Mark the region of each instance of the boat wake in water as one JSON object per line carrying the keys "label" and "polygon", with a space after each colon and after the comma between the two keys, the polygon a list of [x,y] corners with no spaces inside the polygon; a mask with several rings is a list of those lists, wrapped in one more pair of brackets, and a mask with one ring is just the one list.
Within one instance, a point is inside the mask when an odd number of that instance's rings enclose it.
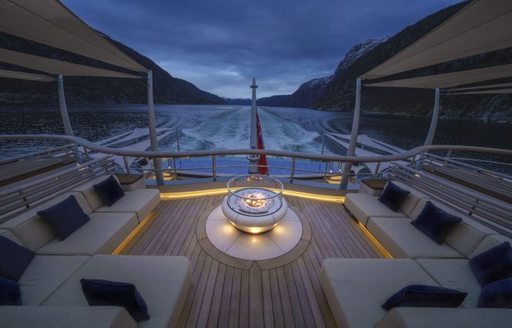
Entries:
{"label": "boat wake in water", "polygon": [[[190,150],[213,149],[236,149],[247,148],[249,145],[250,121],[250,108],[243,106],[227,110],[210,117],[206,117],[195,127],[182,130],[183,136],[181,140],[181,145],[182,149]],[[315,132],[305,130],[302,126],[284,119],[270,112],[260,109],[259,114],[262,125],[264,142],[266,149],[312,152],[319,152],[321,148],[321,139],[319,134]]]}

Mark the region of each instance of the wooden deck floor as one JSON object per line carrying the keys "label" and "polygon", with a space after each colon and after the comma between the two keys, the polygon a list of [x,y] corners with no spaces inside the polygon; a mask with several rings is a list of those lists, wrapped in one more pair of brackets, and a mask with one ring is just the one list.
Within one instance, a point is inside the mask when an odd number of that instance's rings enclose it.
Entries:
{"label": "wooden deck floor", "polygon": [[180,327],[335,327],[332,315],[321,288],[318,276],[322,259],[330,257],[379,257],[378,253],[371,245],[341,204],[316,201],[292,197],[286,197],[290,207],[297,213],[303,223],[303,238],[297,247],[288,253],[273,260],[261,261],[247,261],[237,260],[221,253],[213,247],[204,234],[204,226],[207,216],[222,200],[221,196],[206,197],[181,200],[162,200],[156,210],[156,216],[140,235],[124,250],[124,254],[155,255],[182,255],[188,257],[191,261],[193,273],[193,285],[190,290],[180,321]]}

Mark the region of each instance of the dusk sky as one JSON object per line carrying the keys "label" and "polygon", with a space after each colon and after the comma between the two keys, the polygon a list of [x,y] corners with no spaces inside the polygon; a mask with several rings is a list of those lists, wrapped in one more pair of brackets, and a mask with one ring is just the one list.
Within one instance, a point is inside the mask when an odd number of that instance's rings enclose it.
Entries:
{"label": "dusk sky", "polygon": [[63,0],[65,4],[88,24],[133,48],[152,59],[172,75],[189,81],[202,89],[224,97],[250,98],[249,86],[252,76],[256,77],[259,85],[258,97],[293,93],[300,84],[310,79],[330,75],[345,54],[354,44],[367,39],[391,36],[405,27],[434,12],[459,1],[447,0],[414,1],[408,0],[234,0],[117,0],[101,1]]}

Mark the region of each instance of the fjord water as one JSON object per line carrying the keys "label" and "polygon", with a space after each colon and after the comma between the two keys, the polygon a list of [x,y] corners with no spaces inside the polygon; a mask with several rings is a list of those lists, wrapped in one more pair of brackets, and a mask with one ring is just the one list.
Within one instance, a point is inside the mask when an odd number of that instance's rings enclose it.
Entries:
{"label": "fjord water", "polygon": [[[250,114],[250,106],[160,105],[156,107],[158,127],[175,127],[182,131],[180,141],[181,150],[234,149],[247,148],[249,144]],[[270,149],[320,153],[322,146],[322,131],[335,132],[349,134],[351,126],[351,115],[346,113],[328,112],[299,108],[286,108],[260,107],[259,114],[263,131],[265,148]],[[147,108],[143,105],[117,105],[101,106],[100,105],[69,106],[70,118],[76,135],[92,141],[96,141],[129,131],[137,127],[147,127]],[[440,121],[434,143],[443,144],[461,144],[512,149],[512,130],[510,125],[462,121]],[[362,117],[360,132],[388,143],[407,149],[421,145],[428,129],[429,119],[369,114]],[[57,108],[10,107],[0,109],[0,131],[7,134],[18,133],[63,133],[59,112]],[[40,142],[0,141],[0,157],[4,158],[44,148],[47,144]],[[160,149],[176,150],[177,146],[175,138],[170,138]],[[326,152],[337,151],[327,148]]]}

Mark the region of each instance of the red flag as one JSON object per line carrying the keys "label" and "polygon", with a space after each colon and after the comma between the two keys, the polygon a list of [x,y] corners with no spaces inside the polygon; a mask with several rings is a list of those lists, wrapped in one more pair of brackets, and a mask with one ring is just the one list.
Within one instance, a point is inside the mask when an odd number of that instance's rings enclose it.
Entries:
{"label": "red flag", "polygon": [[[266,155],[260,155],[257,163],[258,167],[257,169],[258,173],[259,174],[264,175],[268,175],[268,166],[267,162]],[[257,149],[264,149],[264,145],[263,140],[262,131],[259,118],[258,113],[256,113],[256,117],[257,137]]]}

